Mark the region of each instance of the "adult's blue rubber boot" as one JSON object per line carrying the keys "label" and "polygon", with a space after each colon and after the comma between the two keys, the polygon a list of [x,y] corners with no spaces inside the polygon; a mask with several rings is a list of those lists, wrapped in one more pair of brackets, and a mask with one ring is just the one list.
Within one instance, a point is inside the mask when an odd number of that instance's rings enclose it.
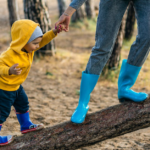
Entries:
{"label": "adult's blue rubber boot", "polygon": [[39,130],[44,128],[44,125],[42,124],[33,124],[30,119],[29,115],[29,111],[25,112],[27,113],[20,113],[16,112],[17,117],[20,124],[20,129],[22,134],[23,134],[34,131]]}
{"label": "adult's blue rubber boot", "polygon": [[84,72],[82,72],[82,78],[80,88],[80,96],[79,100],[78,105],[71,118],[71,120],[74,124],[75,123],[79,124],[84,122],[87,112],[89,108],[88,104],[90,99],[90,94],[93,90],[98,80],[99,76],[100,75],[88,74]]}
{"label": "adult's blue rubber boot", "polygon": [[[0,136],[0,146],[4,146],[10,144],[13,140],[13,136],[9,135],[7,136]],[[2,124],[0,124],[0,132],[1,130]]]}
{"label": "adult's blue rubber boot", "polygon": [[124,59],[122,63],[122,64],[119,76],[118,83],[118,100],[119,98],[120,102],[123,102],[127,100],[128,100],[136,102],[141,102],[145,100],[148,96],[148,94],[141,92],[138,93],[130,89],[134,84],[136,80],[141,69],[141,67],[139,67],[128,64],[126,59]]}

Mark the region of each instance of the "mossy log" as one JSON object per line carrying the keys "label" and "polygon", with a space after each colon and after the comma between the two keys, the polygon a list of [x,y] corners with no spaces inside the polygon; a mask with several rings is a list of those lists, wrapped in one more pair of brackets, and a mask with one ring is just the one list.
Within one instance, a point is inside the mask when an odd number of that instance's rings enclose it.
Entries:
{"label": "mossy log", "polygon": [[63,150],[73,150],[77,148],[94,144],[101,141],[115,137],[144,128],[149,127],[150,125],[150,98],[146,99],[143,103],[127,102],[117,105],[108,108],[91,114],[88,114],[83,124],[79,125],[74,124],[69,121],[60,124],[55,126],[46,128],[38,132],[34,132],[21,136],[19,136],[15,137],[15,139],[13,143],[8,146],[1,148],[1,150],[52,150],[56,149]]}

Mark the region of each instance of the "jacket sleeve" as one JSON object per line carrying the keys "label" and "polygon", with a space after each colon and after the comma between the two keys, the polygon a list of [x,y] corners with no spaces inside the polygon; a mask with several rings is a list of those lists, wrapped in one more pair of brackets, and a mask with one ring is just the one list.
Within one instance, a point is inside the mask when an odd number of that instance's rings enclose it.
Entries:
{"label": "jacket sleeve", "polygon": [[51,40],[55,38],[57,35],[56,36],[52,30],[51,30],[47,32],[43,35],[43,36],[42,40],[39,45],[39,48],[35,50],[33,51],[35,51],[43,47],[48,44]]}
{"label": "jacket sleeve", "polygon": [[1,58],[0,59],[0,75],[9,75],[9,68],[11,67],[9,67],[5,64]]}
{"label": "jacket sleeve", "polygon": [[81,5],[87,0],[73,0],[70,5],[72,7],[77,10],[80,6],[81,8]]}

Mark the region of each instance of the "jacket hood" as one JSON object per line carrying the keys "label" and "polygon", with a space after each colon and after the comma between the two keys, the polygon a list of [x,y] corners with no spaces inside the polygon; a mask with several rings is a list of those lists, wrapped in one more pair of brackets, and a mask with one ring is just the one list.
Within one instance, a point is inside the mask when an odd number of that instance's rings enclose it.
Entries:
{"label": "jacket hood", "polygon": [[26,19],[22,19],[24,20],[19,20],[14,22],[12,26],[11,31],[12,42],[10,44],[10,48],[16,52],[19,53],[21,53],[21,49],[26,45],[32,34],[33,33],[37,26],[39,26],[39,24],[34,22],[34,21]]}

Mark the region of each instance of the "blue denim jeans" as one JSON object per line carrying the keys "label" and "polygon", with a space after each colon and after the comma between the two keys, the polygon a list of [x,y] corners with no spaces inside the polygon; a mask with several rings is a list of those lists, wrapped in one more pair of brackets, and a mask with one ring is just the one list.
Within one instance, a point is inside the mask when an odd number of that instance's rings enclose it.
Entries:
{"label": "blue denim jeans", "polygon": [[[119,30],[123,16],[126,10],[128,5],[131,0],[101,0],[100,2],[99,9],[99,13],[97,22],[96,37],[96,41],[95,45],[92,50],[92,53],[89,59],[85,72],[87,73],[99,75],[111,55],[117,36],[117,34]],[[145,61],[149,53],[150,47],[150,0],[133,0],[134,7],[136,15],[138,27],[138,34],[136,38],[136,41],[132,44],[128,58],[127,62],[131,65],[137,66],[141,67]],[[76,0],[74,0],[75,4]]]}
{"label": "blue denim jeans", "polygon": [[11,106],[13,105],[16,111],[17,112],[24,113],[28,111],[29,109],[29,105],[28,98],[22,86],[20,84],[20,88],[16,91],[5,91],[1,89],[0,90],[0,124],[1,124],[6,121],[6,120],[9,115],[11,110]]}

